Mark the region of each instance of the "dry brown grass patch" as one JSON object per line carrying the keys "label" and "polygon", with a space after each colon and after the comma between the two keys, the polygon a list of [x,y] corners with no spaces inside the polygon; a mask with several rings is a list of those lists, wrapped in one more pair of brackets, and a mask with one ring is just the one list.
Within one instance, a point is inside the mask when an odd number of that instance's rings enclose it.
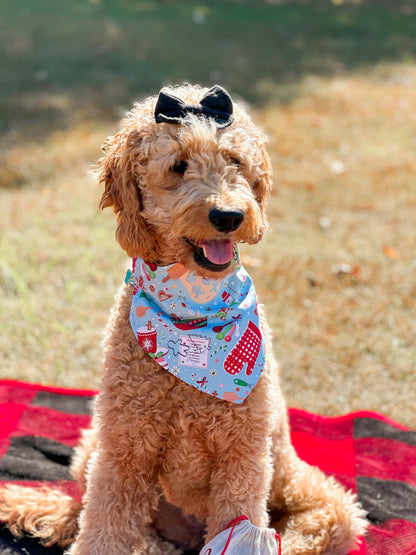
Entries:
{"label": "dry brown grass patch", "polygon": [[[281,373],[288,404],[327,414],[337,414],[360,409],[378,410],[413,426],[416,414],[414,401],[416,348],[415,343],[416,322],[415,189],[416,67],[410,65],[381,68],[372,74],[306,79],[297,98],[285,106],[269,106],[255,116],[269,134],[277,188],[268,210],[273,230],[257,248],[245,248],[247,266],[255,280],[260,297],[264,302],[274,331],[276,355],[281,362]],[[100,379],[100,336],[117,286],[123,279],[127,261],[115,243],[113,217],[99,213],[97,206],[100,192],[87,175],[88,166],[99,156],[98,144],[113,130],[104,124],[86,121],[73,126],[68,133],[54,133],[44,142],[14,146],[2,153],[8,167],[26,186],[1,190],[0,210],[0,276],[2,315],[0,342],[2,376],[79,387],[97,387]]]}

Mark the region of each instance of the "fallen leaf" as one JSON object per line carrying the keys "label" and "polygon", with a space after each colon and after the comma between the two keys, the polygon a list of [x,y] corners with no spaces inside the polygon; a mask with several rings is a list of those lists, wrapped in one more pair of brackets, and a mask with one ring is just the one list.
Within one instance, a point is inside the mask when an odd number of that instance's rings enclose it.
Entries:
{"label": "fallen leaf", "polygon": [[329,218],[325,217],[321,217],[319,220],[319,224],[322,230],[329,230],[331,227],[331,221]]}
{"label": "fallen leaf", "polygon": [[397,259],[397,253],[391,246],[387,245],[383,245],[383,252],[385,256],[391,259]]}
{"label": "fallen leaf", "polygon": [[337,175],[342,174],[346,172],[346,168],[344,163],[341,161],[337,159],[336,159],[332,161],[330,165],[331,171],[332,173]]}
{"label": "fallen leaf", "polygon": [[332,266],[331,271],[334,275],[335,274],[339,276],[346,275],[351,275],[356,277],[358,276],[360,272],[360,268],[359,266],[355,264],[344,263],[340,263]]}
{"label": "fallen leaf", "polygon": [[375,206],[374,204],[370,203],[358,203],[353,205],[350,207],[354,210],[361,211],[367,211],[374,210]]}

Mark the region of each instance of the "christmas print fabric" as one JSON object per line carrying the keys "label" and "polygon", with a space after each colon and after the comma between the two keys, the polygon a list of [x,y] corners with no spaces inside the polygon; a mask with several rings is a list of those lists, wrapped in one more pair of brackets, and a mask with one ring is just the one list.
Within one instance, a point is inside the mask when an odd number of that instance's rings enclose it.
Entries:
{"label": "christmas print fabric", "polygon": [[241,516],[230,523],[225,530],[216,536],[208,543],[203,548],[199,555],[281,555],[280,542],[280,537],[274,529],[257,527],[252,524],[246,516]]}
{"label": "christmas print fabric", "polygon": [[182,264],[175,264],[161,267],[133,258],[133,272],[128,279],[134,283],[134,294],[130,314],[130,320],[133,331],[140,345],[160,366],[185,382],[204,392],[224,400],[237,403],[242,403],[255,386],[263,370],[265,357],[254,286],[249,276],[240,263],[237,253],[234,260],[235,272],[220,280],[207,279],[187,270]]}

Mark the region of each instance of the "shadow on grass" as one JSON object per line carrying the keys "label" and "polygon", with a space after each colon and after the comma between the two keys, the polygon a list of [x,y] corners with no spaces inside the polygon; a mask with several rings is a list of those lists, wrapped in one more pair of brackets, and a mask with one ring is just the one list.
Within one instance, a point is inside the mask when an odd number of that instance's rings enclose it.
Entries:
{"label": "shadow on grass", "polygon": [[133,100],[157,91],[163,84],[187,81],[210,85],[217,82],[256,105],[272,102],[285,102],[296,94],[296,87],[307,74],[321,75],[364,70],[376,63],[409,60],[416,54],[416,10],[412,1],[390,0],[352,0],[336,5],[329,0],[212,0],[200,2],[177,0],[46,0],[3,0],[0,6],[0,48],[3,53],[0,80],[0,131],[20,140],[38,138],[57,128],[65,128],[78,118],[114,120]]}

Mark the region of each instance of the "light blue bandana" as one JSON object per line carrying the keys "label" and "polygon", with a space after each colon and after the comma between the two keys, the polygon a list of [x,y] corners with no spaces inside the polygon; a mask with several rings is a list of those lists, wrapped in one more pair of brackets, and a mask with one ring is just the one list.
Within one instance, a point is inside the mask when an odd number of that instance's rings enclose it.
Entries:
{"label": "light blue bandana", "polygon": [[128,279],[135,285],[130,314],[130,320],[133,331],[143,349],[162,367],[185,382],[206,393],[224,400],[237,403],[243,402],[260,378],[264,365],[265,356],[258,314],[255,289],[249,276],[241,265],[237,253],[234,258],[235,272],[221,280],[205,279],[190,271],[180,264],[175,264],[161,267],[147,263],[140,259],[133,259],[133,273],[129,273]]}

